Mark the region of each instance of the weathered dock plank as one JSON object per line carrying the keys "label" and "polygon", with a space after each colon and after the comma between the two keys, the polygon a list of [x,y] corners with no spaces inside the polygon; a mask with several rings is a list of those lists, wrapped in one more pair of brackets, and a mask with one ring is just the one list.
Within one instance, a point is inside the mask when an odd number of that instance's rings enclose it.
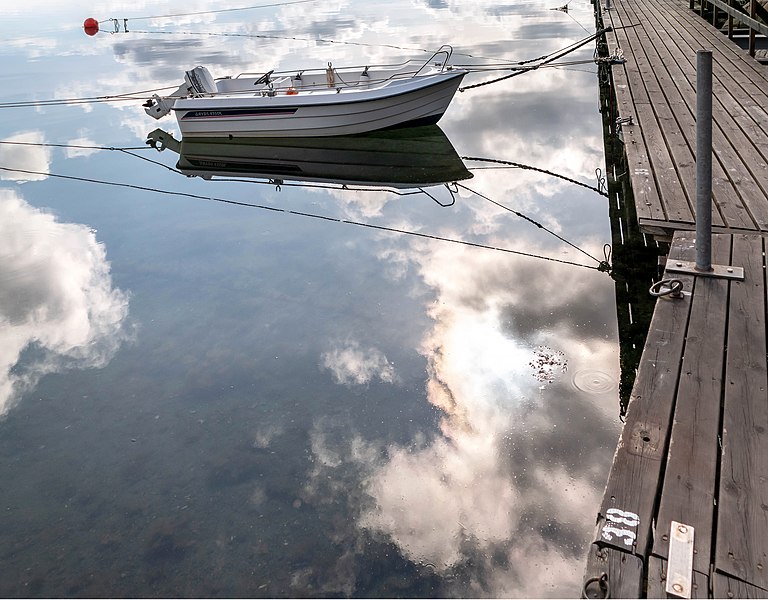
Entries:
{"label": "weathered dock plank", "polygon": [[[715,213],[712,224],[741,229],[760,229],[757,223],[746,207],[750,205],[768,207],[764,190],[755,181],[763,178],[762,172],[748,173],[745,165],[766,162],[763,157],[751,150],[750,141],[735,125],[729,111],[738,108],[738,103],[730,95],[730,89],[737,87],[722,85],[718,78],[718,63],[713,60],[715,72],[713,76],[713,110],[719,111],[713,127],[713,144],[716,159],[713,163],[713,194]],[[654,10],[647,18],[647,34],[649,43],[643,49],[652,59],[653,73],[665,93],[656,97],[658,108],[674,114],[678,128],[673,132],[683,138],[682,146],[687,149],[675,157],[685,193],[692,198],[695,194],[695,165],[696,129],[695,118],[696,92],[695,53],[702,45],[686,38],[686,33],[682,31],[677,42],[658,29],[661,23],[659,14]],[[768,136],[761,132],[755,138],[768,140]],[[734,189],[738,192],[741,202],[734,201]],[[737,147],[743,154],[738,156]]]}
{"label": "weathered dock plank", "polygon": [[[672,36],[659,34],[659,29],[665,22],[669,27],[669,21],[662,20],[657,11],[652,11],[650,18],[651,27],[649,34],[654,48],[663,47],[672,59],[665,62],[673,80],[679,83],[679,90],[690,109],[685,128],[691,145],[695,149],[695,122],[693,110],[695,106],[695,54],[697,50],[713,48],[713,110],[715,114],[713,133],[713,148],[717,159],[713,173],[714,205],[724,214],[725,221],[731,228],[765,230],[765,219],[768,209],[768,173],[765,150],[768,146],[768,129],[761,126],[768,119],[768,115],[763,108],[768,100],[766,90],[753,86],[749,79],[741,81],[730,75],[734,65],[727,57],[728,40],[723,35],[706,41],[679,26],[669,32]],[[743,199],[741,203],[728,201],[733,191],[728,184],[728,178],[734,188]],[[675,25],[680,24],[675,19],[680,12],[674,12],[671,22]],[[752,89],[752,95],[746,92],[745,87]],[[657,5],[659,0],[647,0]],[[674,31],[680,32],[676,37]]]}
{"label": "weathered dock plank", "polygon": [[[643,595],[648,598],[667,598],[666,587],[667,561],[657,557],[651,557],[649,562],[647,586],[647,593]],[[691,598],[709,598],[709,590],[710,584],[708,575],[694,571],[692,577],[692,581]]]}
{"label": "weathered dock plank", "polygon": [[695,168],[693,153],[676,115],[689,111],[678,94],[673,94],[675,84],[669,76],[662,77],[666,72],[663,61],[659,58],[652,43],[646,49],[638,35],[638,24],[642,22],[628,10],[631,5],[627,4],[626,19],[622,19],[622,23],[628,22],[632,25],[618,31],[623,32],[625,49],[636,63],[636,68],[626,67],[634,91],[647,94],[649,98],[649,109],[642,119],[638,119],[638,125],[645,134],[653,165],[653,174],[657,179],[667,221],[692,221],[694,217],[695,187],[691,173]]}
{"label": "weathered dock plank", "polygon": [[[642,562],[649,555],[656,505],[656,491],[660,486],[666,454],[672,416],[684,346],[684,337],[677,333],[686,329],[691,305],[691,295],[679,299],[663,298],[659,300],[652,319],[629,404],[624,427],[615,454],[598,517],[596,534],[593,544],[601,548],[610,548],[637,556]],[[673,259],[690,260],[692,243],[677,243],[672,247]],[[695,278],[691,275],[679,277],[686,289],[690,290]],[[588,573],[596,577],[592,564],[588,564]],[[611,581],[618,576],[616,572],[608,572]]]}
{"label": "weathered dock plank", "polygon": [[[641,559],[629,553],[609,548],[602,548],[592,544],[587,562],[588,564],[587,571],[592,574],[585,578],[583,596],[591,597],[632,598],[640,598],[643,594],[643,565]],[[598,583],[604,573],[607,578],[608,590],[601,590]]]}
{"label": "weathered dock plank", "polygon": [[[727,320],[728,282],[722,279],[696,278],[675,406],[661,499],[656,519],[656,536],[652,553],[661,557],[668,557],[670,524],[673,520],[693,527],[702,534],[695,536],[693,568],[701,574],[708,574],[711,562],[711,548],[715,506],[719,449],[717,443],[720,424],[720,398],[722,391],[724,356],[721,350],[724,346]],[[717,264],[730,264],[730,237],[716,236],[713,245],[713,261]]]}
{"label": "weathered dock plank", "polygon": [[[619,117],[625,122],[621,126],[629,167],[629,173],[636,201],[636,211],[641,224],[644,219],[651,219],[662,222],[675,221],[689,222],[693,220],[693,213],[685,195],[677,194],[680,187],[674,165],[653,109],[651,97],[643,81],[643,75],[640,68],[626,68],[622,64],[612,70],[616,90]],[[607,18],[613,29],[611,50],[621,49],[624,53],[631,52],[632,46],[627,32],[632,30],[634,24],[623,12],[610,12]]]}
{"label": "weathered dock plank", "polygon": [[717,573],[713,574],[713,583],[712,598],[729,598],[760,599],[768,597],[768,591],[742,581]]}
{"label": "weathered dock plank", "polygon": [[611,0],[612,9],[601,17],[615,29],[606,36],[609,53],[624,56],[627,62],[611,65],[616,110],[628,165],[627,173],[641,231],[673,240],[667,262],[695,261],[696,134],[696,51],[711,50],[713,61],[712,187],[713,263],[744,268],[744,281],[666,272],[665,276],[681,281],[685,291],[681,298],[663,297],[657,301],[597,521],[596,533],[587,562],[585,581],[592,580],[592,595],[610,592],[612,597],[666,597],[667,562],[670,552],[669,534],[672,520],[694,527],[691,597],[768,597],[768,372],[766,252],[768,248],[768,71],[678,0]]}
{"label": "weathered dock plank", "polygon": [[768,590],[768,374],[766,368],[766,301],[764,247],[745,236],[734,236],[734,256],[745,269],[745,282],[732,287],[730,300],[725,395],[722,438],[722,465],[720,482],[715,567],[721,572]]}

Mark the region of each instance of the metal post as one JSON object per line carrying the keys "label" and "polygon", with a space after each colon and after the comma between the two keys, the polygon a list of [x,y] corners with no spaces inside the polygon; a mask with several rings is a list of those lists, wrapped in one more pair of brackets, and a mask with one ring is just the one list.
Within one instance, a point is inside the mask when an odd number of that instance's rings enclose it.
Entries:
{"label": "metal post", "polygon": [[712,56],[712,51],[700,50],[697,54],[696,130],[696,270],[708,272],[712,271],[711,258],[712,214]]}
{"label": "metal post", "polygon": [[696,122],[696,261],[667,260],[665,271],[671,273],[684,273],[694,275],[744,281],[744,267],[711,264],[712,245],[712,116],[712,51],[701,50],[697,53]]}

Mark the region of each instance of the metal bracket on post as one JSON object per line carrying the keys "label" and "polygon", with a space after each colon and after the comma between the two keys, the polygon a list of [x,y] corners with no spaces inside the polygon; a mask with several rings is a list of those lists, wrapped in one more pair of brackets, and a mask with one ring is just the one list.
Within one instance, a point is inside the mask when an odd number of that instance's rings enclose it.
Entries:
{"label": "metal bracket on post", "polygon": [[666,582],[666,593],[682,598],[691,598],[692,593],[693,573],[694,533],[695,528],[672,520],[670,532]]}
{"label": "metal bracket on post", "polygon": [[668,259],[665,268],[667,272],[688,274],[714,278],[721,278],[742,281],[745,279],[743,267],[736,267],[720,265],[711,265],[711,270],[706,271],[698,270],[695,261],[688,261]]}

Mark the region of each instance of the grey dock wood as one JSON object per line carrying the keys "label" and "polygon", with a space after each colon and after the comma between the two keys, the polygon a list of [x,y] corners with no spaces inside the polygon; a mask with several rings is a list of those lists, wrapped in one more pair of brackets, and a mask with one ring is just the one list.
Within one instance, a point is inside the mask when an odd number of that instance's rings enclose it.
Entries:
{"label": "grey dock wood", "polygon": [[745,268],[745,282],[731,290],[728,330],[727,360],[722,435],[722,463],[719,496],[716,562],[719,571],[768,590],[768,375],[766,371],[766,300],[764,256],[765,249],[762,245],[751,243],[747,236],[737,235],[734,240],[734,252]]}
{"label": "grey dock wood", "polygon": [[692,200],[695,186],[695,52],[701,48],[713,50],[713,193],[714,207],[713,222],[716,231],[768,231],[768,79],[764,68],[708,23],[691,12],[684,3],[668,0],[618,0],[604,16],[605,24],[615,28],[608,36],[609,51],[621,48],[627,62],[612,67],[618,117],[624,121],[632,118],[632,124],[622,124],[622,129],[639,224],[644,232],[669,238],[675,231],[695,229],[695,209]]}
{"label": "grey dock wood", "polygon": [[[713,262],[721,264],[738,263],[745,269],[745,281],[664,273],[683,282],[683,298],[658,298],[623,427],[609,475],[586,568],[585,580],[605,571],[612,593],[623,589],[626,597],[664,597],[665,564],[669,554],[668,534],[672,520],[695,527],[692,577],[696,583],[695,597],[768,597],[768,380],[766,330],[768,295],[766,288],[766,257],[768,238],[758,233],[713,236]],[[667,264],[695,258],[695,232],[681,231],[674,235]]]}
{"label": "grey dock wood", "polygon": [[697,274],[664,273],[683,282],[684,296],[657,299],[602,502],[596,516],[596,528],[586,563],[585,582],[600,576],[612,597],[667,597],[665,585],[671,521],[682,522],[694,528],[692,598],[768,598],[768,296],[766,276],[768,245],[768,70],[680,0],[611,0],[611,9],[603,13],[596,4],[602,25],[614,28],[605,35],[609,53],[625,59],[611,64],[612,93],[611,118],[616,117],[628,168],[624,176],[634,197],[639,230],[671,241],[668,262],[696,260],[696,52],[703,49],[712,52],[712,180],[713,264],[743,267],[745,280],[717,279]]}

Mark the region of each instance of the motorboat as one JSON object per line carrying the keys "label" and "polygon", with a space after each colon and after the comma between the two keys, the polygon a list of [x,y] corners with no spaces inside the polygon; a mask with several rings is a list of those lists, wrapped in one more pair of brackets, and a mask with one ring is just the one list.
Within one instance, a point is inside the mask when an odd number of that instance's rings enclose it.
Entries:
{"label": "motorboat", "polygon": [[338,68],[329,63],[326,68],[285,72],[247,73],[215,79],[206,67],[199,66],[185,73],[184,82],[176,91],[167,96],[154,95],[144,104],[146,113],[158,119],[174,111],[182,137],[316,137],[345,136],[406,126],[435,124],[444,114],[467,71],[449,65],[452,49],[444,45],[426,61],[408,61],[399,65],[365,66]]}
{"label": "motorboat", "polygon": [[159,150],[169,149],[179,154],[176,168],[185,175],[204,179],[241,178],[260,179],[277,183],[287,181],[409,189],[429,187],[468,179],[472,176],[441,129],[436,125],[387,130],[348,136],[318,137],[236,138],[186,138],[177,141],[171,133],[158,129],[148,135],[147,143]]}

